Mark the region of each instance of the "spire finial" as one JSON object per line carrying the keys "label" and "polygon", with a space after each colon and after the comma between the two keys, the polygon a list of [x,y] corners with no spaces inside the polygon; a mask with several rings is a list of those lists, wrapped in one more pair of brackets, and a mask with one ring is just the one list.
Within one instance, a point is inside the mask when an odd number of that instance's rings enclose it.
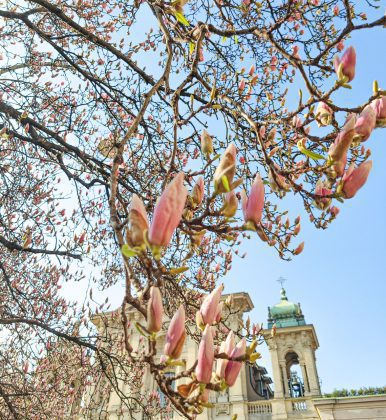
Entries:
{"label": "spire finial", "polygon": [[281,276],[280,276],[278,280],[277,278],[277,282],[281,284],[281,300],[287,300],[286,293],[285,288],[284,290],[283,284],[288,280],[286,279]]}
{"label": "spire finial", "polygon": [[284,288],[283,285],[287,280],[288,279],[286,279],[281,276],[277,279],[278,284],[279,283],[280,283],[282,288]]}

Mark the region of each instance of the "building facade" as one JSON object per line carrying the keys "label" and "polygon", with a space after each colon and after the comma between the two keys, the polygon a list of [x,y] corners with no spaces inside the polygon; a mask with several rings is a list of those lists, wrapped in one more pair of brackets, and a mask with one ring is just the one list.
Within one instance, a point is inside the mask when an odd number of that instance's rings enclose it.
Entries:
{"label": "building facade", "polygon": [[[280,303],[268,308],[268,325],[263,334],[269,349],[271,358],[274,392],[271,388],[272,381],[264,367],[257,364],[243,367],[234,386],[222,393],[214,393],[209,398],[214,407],[205,409],[203,413],[197,416],[197,420],[229,420],[237,414],[237,420],[276,420],[293,419],[350,420],[361,419],[386,420],[386,395],[337,398],[322,398],[316,360],[316,354],[319,344],[314,326],[306,323],[300,305],[289,301],[282,287]],[[79,419],[93,418],[105,418],[111,420],[124,420],[128,419],[141,420],[182,419],[183,417],[172,411],[167,414],[144,415],[140,408],[128,410],[121,406],[121,400],[115,392],[111,392],[109,398],[103,402],[105,415],[101,417],[101,403],[94,402],[95,410],[85,415],[80,411]],[[236,329],[245,314],[254,308],[248,293],[237,293],[233,295],[234,305],[239,310],[229,318],[230,327]],[[161,406],[167,403],[149,373],[145,370],[140,389],[135,390],[140,395],[158,395]],[[191,366],[198,356],[198,345],[188,335],[181,358],[186,360],[186,366]],[[96,316],[93,321],[103,335],[104,329],[112,327],[102,321],[102,316]],[[130,322],[142,321],[140,314],[134,310],[129,310],[127,315]],[[159,347],[157,354],[162,354],[165,338],[161,336],[157,343]],[[95,398],[98,393],[95,388],[90,390],[86,399]],[[130,339],[135,347],[141,336],[133,334]],[[134,391],[127,389],[121,389],[123,394]]]}

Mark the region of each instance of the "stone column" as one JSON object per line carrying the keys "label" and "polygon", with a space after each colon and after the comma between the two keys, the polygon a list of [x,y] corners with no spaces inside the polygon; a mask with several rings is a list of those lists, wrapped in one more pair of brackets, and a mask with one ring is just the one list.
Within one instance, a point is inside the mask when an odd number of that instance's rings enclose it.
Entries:
{"label": "stone column", "polygon": [[289,397],[290,396],[288,382],[287,371],[286,367],[284,363],[281,363],[281,367],[283,379],[285,395],[285,397]]}
{"label": "stone column", "polygon": [[305,364],[304,365],[304,362],[300,364],[301,369],[303,378],[304,386],[306,395],[310,392],[310,388],[309,383],[308,376]]}
{"label": "stone column", "polygon": [[308,348],[304,350],[304,356],[309,383],[310,390],[310,394],[313,395],[320,395],[320,389],[319,380],[317,372],[314,354],[312,348]]}
{"label": "stone column", "polygon": [[275,387],[274,392],[274,398],[277,399],[283,398],[283,383],[281,371],[279,363],[277,349],[275,344],[270,344],[269,346],[271,358],[272,368],[274,387]]}

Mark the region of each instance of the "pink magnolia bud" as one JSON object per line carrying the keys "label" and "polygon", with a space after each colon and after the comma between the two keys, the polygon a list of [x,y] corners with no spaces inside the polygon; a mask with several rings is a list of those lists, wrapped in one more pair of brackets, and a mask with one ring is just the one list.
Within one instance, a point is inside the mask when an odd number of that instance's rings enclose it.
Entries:
{"label": "pink magnolia bud", "polygon": [[204,187],[205,189],[204,183],[204,179],[201,175],[198,180],[194,186],[192,191],[191,196],[195,205],[198,206],[201,204],[204,196]]}
{"label": "pink magnolia bud", "polygon": [[346,198],[350,198],[354,197],[358,190],[365,184],[372,166],[372,161],[367,161],[360,164],[356,169],[352,164],[346,172],[342,178],[343,182],[343,193]]}
{"label": "pink magnolia bud", "polygon": [[353,80],[355,76],[356,54],[354,47],[350,47],[343,53],[342,59],[337,56],[335,57],[333,62],[335,70],[340,80],[343,80],[343,75],[347,80],[345,81],[349,82]]}
{"label": "pink magnolia bud", "polygon": [[[225,341],[222,342],[220,346],[219,353],[224,353],[229,357],[230,357],[235,347],[235,339],[233,331],[230,331]],[[228,363],[228,359],[220,359],[220,357],[217,361],[216,366],[216,375],[222,380],[225,376],[225,370]]]}
{"label": "pink magnolia bud", "polygon": [[343,130],[339,133],[334,142],[330,147],[328,152],[330,157],[333,162],[333,168],[336,172],[337,176],[343,176],[344,170],[347,160],[347,152],[349,149],[353,139],[355,132],[355,115],[350,115],[347,120],[345,126],[344,124]]}
{"label": "pink magnolia bud", "polygon": [[254,75],[255,71],[255,65],[252,64],[250,68],[248,73],[250,77],[251,76],[252,77]]}
{"label": "pink magnolia bud", "polygon": [[242,191],[242,203],[244,218],[246,222],[252,221],[256,224],[260,223],[264,206],[264,185],[262,180],[259,174],[257,174],[251,188],[250,195],[251,196],[247,197],[245,191]]}
{"label": "pink magnolia bud", "polygon": [[144,233],[148,228],[148,220],[146,210],[144,205],[141,199],[135,194],[133,194],[129,210],[129,228],[126,235],[129,245],[134,246],[141,246],[144,242]]}
{"label": "pink magnolia bud", "polygon": [[216,316],[218,312],[218,308],[224,287],[222,283],[220,286],[219,286],[208,295],[207,295],[202,303],[199,311],[201,315],[202,319],[204,325],[209,324],[207,325],[212,325],[215,320]]}
{"label": "pink magnolia bud", "polygon": [[205,155],[210,155],[212,152],[213,154],[213,142],[212,138],[206,130],[203,130],[202,134],[201,135],[201,152]]}
{"label": "pink magnolia bud", "polygon": [[332,216],[333,215],[335,217],[339,214],[340,210],[339,208],[335,206],[331,206],[329,210]]}
{"label": "pink magnolia bud", "polygon": [[171,321],[167,332],[166,339],[166,343],[164,349],[164,354],[169,357],[173,359],[178,359],[181,355],[186,336],[185,327],[185,310],[182,304],[174,315]]}
{"label": "pink magnolia bud", "polygon": [[298,245],[298,246],[293,252],[294,255],[298,255],[303,252],[304,248],[304,242],[303,242]]}
{"label": "pink magnolia bud", "polygon": [[255,335],[259,334],[262,329],[262,324],[256,323],[255,325],[255,322],[252,326],[252,334]]}
{"label": "pink magnolia bud", "polygon": [[162,297],[160,291],[158,287],[152,286],[150,289],[150,298],[147,305],[147,330],[152,333],[156,333],[160,331],[162,326],[163,306],[162,301]]}
{"label": "pink magnolia bud", "polygon": [[224,216],[229,218],[234,216],[236,213],[238,206],[238,201],[236,195],[233,190],[230,192],[224,195],[224,199],[223,206],[221,210],[221,212]]}
{"label": "pink magnolia bud", "polygon": [[319,102],[315,114],[318,124],[318,126],[326,126],[330,124],[331,124],[333,113],[332,109],[324,102]]}
{"label": "pink magnolia bud", "polygon": [[386,127],[386,96],[382,97],[374,100],[371,104],[372,107],[376,115],[376,125],[379,127]]}
{"label": "pink magnolia bud", "polygon": [[198,354],[198,362],[195,371],[196,377],[198,382],[206,384],[210,383],[211,379],[214,359],[214,349],[213,336],[210,325],[206,325],[205,329],[203,333],[199,347]]}
{"label": "pink magnolia bud", "polygon": [[317,198],[315,198],[315,206],[321,210],[325,210],[330,206],[331,202],[331,198],[324,197],[332,194],[332,190],[329,188],[327,183],[321,179],[320,178],[316,184],[315,191],[315,195],[320,196]]}
{"label": "pink magnolia bud", "polygon": [[226,149],[214,174],[214,185],[216,194],[228,192],[232,190],[232,185],[236,170],[236,147],[232,142]]}
{"label": "pink magnolia bud", "polygon": [[245,79],[241,79],[241,81],[239,83],[238,88],[241,93],[245,88],[246,82],[245,84]]}
{"label": "pink magnolia bud", "polygon": [[361,113],[358,118],[355,125],[355,132],[359,137],[361,141],[365,141],[369,138],[371,133],[376,125],[376,114],[371,106],[367,105]]}
{"label": "pink magnolia bud", "polygon": [[167,246],[170,242],[171,238],[181,219],[185,204],[187,195],[187,191],[183,183],[184,175],[181,171],[166,187],[158,201],[155,207],[152,222],[149,233],[149,242],[154,245],[159,246]]}
{"label": "pink magnolia bud", "polygon": [[295,115],[292,120],[292,125],[296,128],[300,128],[302,125],[302,121],[298,115]]}
{"label": "pink magnolia bud", "polygon": [[[242,366],[242,362],[238,361],[229,360],[226,367],[225,372],[225,381],[228,386],[233,386],[238,376]],[[230,358],[237,358],[245,355],[246,347],[246,341],[244,337],[236,346],[232,352]]]}

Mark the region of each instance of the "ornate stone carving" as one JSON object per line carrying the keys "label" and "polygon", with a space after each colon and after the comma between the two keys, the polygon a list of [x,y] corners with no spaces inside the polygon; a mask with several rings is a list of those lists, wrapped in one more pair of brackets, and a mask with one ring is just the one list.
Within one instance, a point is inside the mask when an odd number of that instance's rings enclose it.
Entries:
{"label": "ornate stone carving", "polygon": [[216,411],[216,415],[227,414],[229,415],[230,413],[230,405],[227,403],[224,403],[220,404],[216,404],[215,411]]}

